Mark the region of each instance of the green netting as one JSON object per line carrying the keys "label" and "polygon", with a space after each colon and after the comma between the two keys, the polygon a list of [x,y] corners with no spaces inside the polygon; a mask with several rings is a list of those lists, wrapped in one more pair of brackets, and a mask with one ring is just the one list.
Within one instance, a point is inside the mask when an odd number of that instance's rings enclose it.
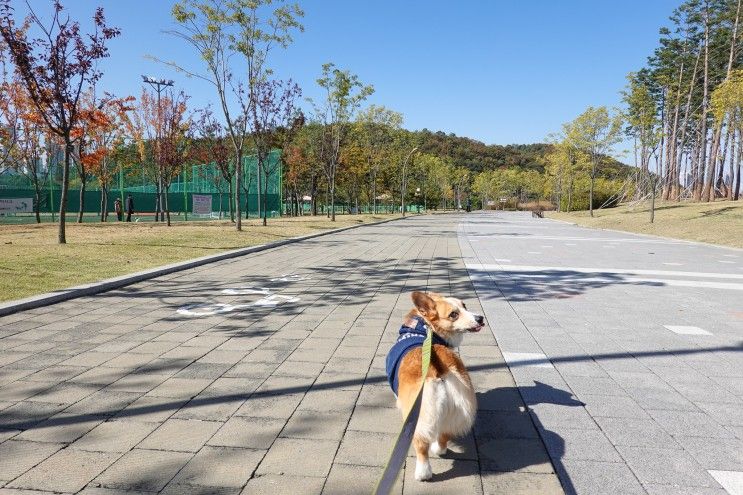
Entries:
{"label": "green netting", "polygon": [[[228,185],[215,165],[211,164],[188,166],[172,183],[169,189],[168,205],[171,212],[192,211],[192,194],[210,194],[212,198],[212,210],[229,212]],[[156,205],[156,185],[147,179],[144,171],[140,174],[135,166],[118,174],[111,183],[108,199],[108,209],[112,212],[115,199],[131,194],[135,203],[135,209],[140,212],[154,212]],[[246,205],[251,215],[259,210],[258,165],[256,155],[243,158],[243,187],[241,191],[243,211]],[[267,210],[273,215],[280,214],[282,202],[282,164],[280,160],[280,150],[274,150],[270,153],[267,168],[271,173],[268,178],[267,200]],[[34,198],[34,189],[32,184],[24,175],[6,172],[0,174],[0,198]],[[61,181],[61,167],[52,165],[51,180],[45,180],[43,185],[39,203],[40,211],[47,212],[57,211],[59,207],[59,193]],[[101,194],[96,178],[90,178],[87,182],[84,197],[84,212],[100,212]],[[79,193],[80,181],[74,166],[70,172],[70,189],[68,193],[68,211],[74,212],[79,210],[80,197]],[[262,172],[260,178],[262,191],[266,177]],[[248,189],[247,199],[245,193]]]}

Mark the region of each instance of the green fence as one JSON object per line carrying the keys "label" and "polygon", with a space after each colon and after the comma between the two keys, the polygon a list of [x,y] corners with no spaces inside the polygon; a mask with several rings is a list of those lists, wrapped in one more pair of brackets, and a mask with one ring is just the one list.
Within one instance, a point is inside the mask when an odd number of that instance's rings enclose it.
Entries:
{"label": "green fence", "polygon": [[[172,212],[191,212],[193,207],[192,194],[212,195],[212,212],[229,212],[230,208],[229,202],[228,185],[217,168],[212,164],[188,166],[170,185],[168,199],[168,209]],[[146,180],[144,171],[139,175],[137,167],[129,168],[126,174],[122,171],[110,186],[107,203],[109,212],[113,212],[115,198],[125,199],[128,194],[132,196],[136,213],[155,213],[157,200],[156,185]],[[243,177],[243,187],[241,191],[241,207],[244,212],[246,205],[249,213],[255,215],[259,209],[258,167],[255,155],[244,158]],[[273,150],[269,156],[268,169],[272,171],[268,178],[267,209],[271,216],[280,215],[282,208],[282,167],[279,150]],[[34,189],[28,178],[18,174],[5,173],[0,175],[0,198],[35,198]],[[52,180],[46,180],[40,195],[39,210],[43,213],[58,212],[59,206],[61,175],[59,167],[50,167]],[[87,180],[86,191],[84,195],[84,212],[97,213],[101,211],[101,194],[96,178]],[[71,172],[67,206],[68,212],[77,212],[80,208],[79,178],[73,168]],[[261,174],[260,181],[265,180],[265,175]],[[245,192],[248,188],[247,199]]]}

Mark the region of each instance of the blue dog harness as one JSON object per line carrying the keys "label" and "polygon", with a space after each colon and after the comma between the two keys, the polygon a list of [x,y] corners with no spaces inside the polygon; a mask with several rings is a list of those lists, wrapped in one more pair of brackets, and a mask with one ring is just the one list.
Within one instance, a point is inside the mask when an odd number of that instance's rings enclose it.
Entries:
{"label": "blue dog harness", "polygon": [[[421,347],[427,335],[427,327],[423,318],[418,316],[414,316],[403,325],[399,331],[399,336],[396,342],[390,350],[386,358],[386,371],[389,383],[396,397],[398,393],[398,372],[399,366],[404,356],[416,347]],[[449,347],[449,344],[434,332],[432,343]]]}

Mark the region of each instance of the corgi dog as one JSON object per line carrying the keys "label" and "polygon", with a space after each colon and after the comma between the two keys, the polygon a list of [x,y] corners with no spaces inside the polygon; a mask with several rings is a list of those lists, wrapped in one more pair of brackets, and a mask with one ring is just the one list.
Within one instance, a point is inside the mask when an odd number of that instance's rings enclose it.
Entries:
{"label": "corgi dog", "polygon": [[464,435],[471,429],[475,419],[477,406],[475,393],[468,372],[454,348],[459,347],[466,333],[480,331],[484,326],[484,317],[468,311],[461,299],[416,291],[411,294],[414,305],[400,331],[400,336],[387,355],[386,368],[389,383],[397,397],[397,406],[405,417],[414,405],[422,377],[422,344],[429,326],[434,334],[430,365],[423,389],[420,413],[413,438],[413,444],[417,457],[415,479],[419,481],[431,480],[432,474],[428,453],[441,455],[446,453],[448,441],[452,438]]}

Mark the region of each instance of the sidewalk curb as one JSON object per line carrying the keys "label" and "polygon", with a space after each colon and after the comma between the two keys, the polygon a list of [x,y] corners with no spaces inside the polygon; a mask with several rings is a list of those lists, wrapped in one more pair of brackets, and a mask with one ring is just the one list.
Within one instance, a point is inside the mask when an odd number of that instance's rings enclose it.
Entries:
{"label": "sidewalk curb", "polygon": [[41,307],[80,297],[93,295],[161,276],[202,266],[208,264],[264,251],[324,236],[367,226],[374,226],[413,217],[399,217],[371,223],[366,223],[334,229],[278,241],[224,252],[153,268],[146,270],[87,284],[72,287],[58,291],[41,294],[27,298],[0,303],[0,317],[22,311]]}
{"label": "sidewalk curb", "polygon": [[709,243],[701,241],[696,241],[672,237],[662,236],[658,235],[614,229],[582,225],[578,223],[546,217],[545,219],[552,221],[589,229],[625,234],[640,236],[659,240],[674,241],[701,246],[725,249],[737,251],[743,251],[743,248],[739,248],[735,247]]}

